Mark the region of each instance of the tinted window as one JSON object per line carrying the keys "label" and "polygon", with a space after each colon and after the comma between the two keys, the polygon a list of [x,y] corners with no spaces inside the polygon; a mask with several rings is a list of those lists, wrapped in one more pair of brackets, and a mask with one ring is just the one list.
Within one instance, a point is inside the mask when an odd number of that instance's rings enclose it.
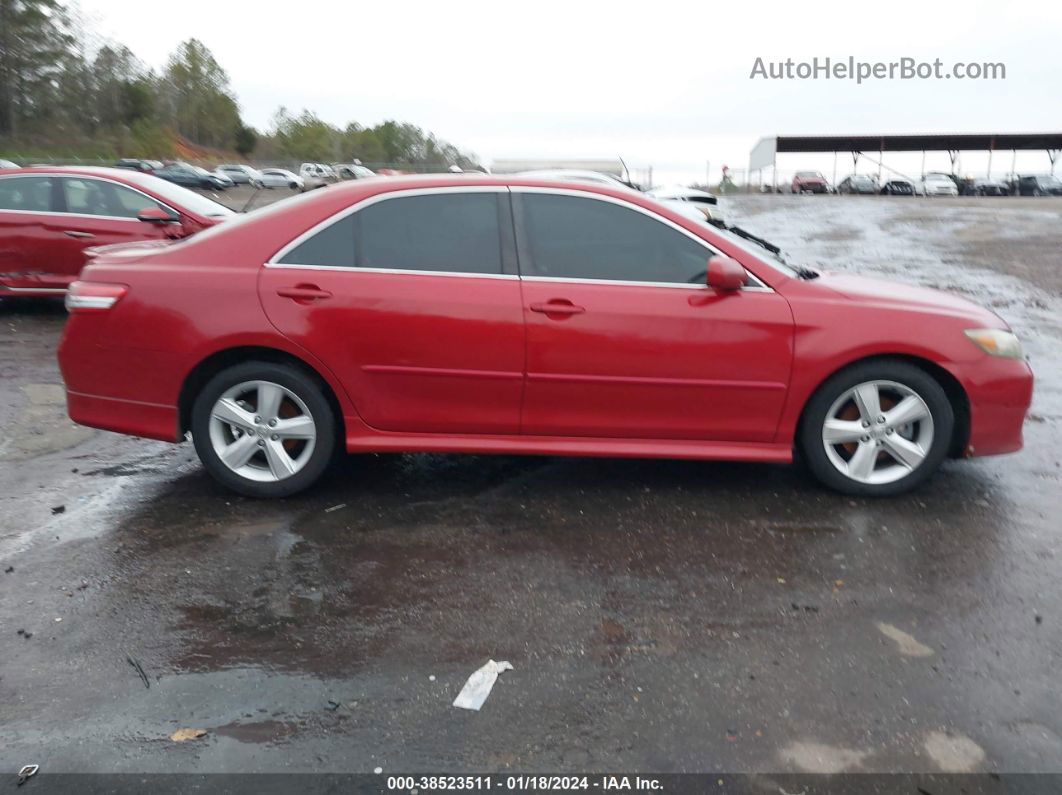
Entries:
{"label": "tinted window", "polygon": [[0,210],[19,210],[41,212],[48,212],[51,208],[51,179],[46,177],[15,177],[0,180]]}
{"label": "tinted window", "polygon": [[444,194],[390,199],[368,206],[356,214],[359,231],[357,265],[363,267],[501,274],[501,243],[497,193],[448,193]]}
{"label": "tinted window", "polygon": [[331,224],[315,234],[291,250],[278,261],[283,264],[295,264],[340,267],[351,267],[355,266],[354,221],[353,216],[347,216]]}
{"label": "tinted window", "polygon": [[141,210],[147,207],[162,207],[158,203],[136,191],[113,183],[100,180],[76,178],[64,178],[62,182],[67,212],[71,213],[126,218],[136,218]]}
{"label": "tinted window", "polygon": [[600,200],[566,196],[527,193],[521,195],[527,243],[529,247],[534,275],[554,277],[631,281],[689,283],[704,282],[707,258],[712,254],[707,248],[663,223],[634,210]]}

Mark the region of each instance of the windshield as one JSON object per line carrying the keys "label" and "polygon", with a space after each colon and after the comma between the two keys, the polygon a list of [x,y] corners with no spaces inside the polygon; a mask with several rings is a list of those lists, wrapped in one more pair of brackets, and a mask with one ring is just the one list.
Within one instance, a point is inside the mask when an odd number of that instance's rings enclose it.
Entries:
{"label": "windshield", "polygon": [[141,175],[136,181],[153,192],[165,201],[171,202],[193,213],[203,216],[213,218],[227,217],[235,214],[233,210],[201,194],[154,176],[146,175]]}
{"label": "windshield", "polygon": [[798,172],[796,176],[802,178],[821,178],[821,174],[817,172],[812,172],[807,171],[803,172]]}
{"label": "windshield", "polygon": [[1047,177],[1041,178],[1040,183],[1049,186],[1056,186],[1062,184],[1058,178],[1053,176],[1049,176]]}

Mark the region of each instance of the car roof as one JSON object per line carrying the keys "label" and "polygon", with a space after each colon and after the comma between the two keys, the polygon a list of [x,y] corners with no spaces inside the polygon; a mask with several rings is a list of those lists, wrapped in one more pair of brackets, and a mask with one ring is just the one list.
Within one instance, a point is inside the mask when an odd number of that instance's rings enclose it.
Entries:
{"label": "car roof", "polygon": [[141,184],[138,172],[112,167],[68,166],[39,165],[18,169],[19,173],[48,175],[87,176],[103,177],[123,182]]}
{"label": "car roof", "polygon": [[529,175],[492,175],[480,173],[442,173],[372,177],[338,183],[266,206],[246,216],[248,220],[299,206],[307,209],[314,208],[334,212],[367,198],[392,192],[467,187],[537,187],[610,197],[658,211],[663,210],[669,219],[682,218],[686,224],[694,224],[699,226],[701,222],[671,206],[666,201],[629,188],[620,183],[613,185],[584,181],[542,178]]}

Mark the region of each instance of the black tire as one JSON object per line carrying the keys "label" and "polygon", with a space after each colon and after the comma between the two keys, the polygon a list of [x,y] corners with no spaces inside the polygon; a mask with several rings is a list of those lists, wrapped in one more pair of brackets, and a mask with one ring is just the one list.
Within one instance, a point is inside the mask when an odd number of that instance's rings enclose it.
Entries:
{"label": "black tire", "polygon": [[[934,473],[948,454],[954,426],[954,409],[941,385],[927,372],[909,363],[893,359],[880,359],[854,365],[834,375],[821,385],[806,405],[797,439],[803,460],[818,480],[826,486],[846,494],[873,497],[891,496],[908,491],[920,485]],[[853,387],[870,381],[891,381],[902,385],[916,393],[929,409],[933,427],[932,443],[922,462],[905,476],[891,482],[875,484],[865,483],[845,475],[831,462],[822,439],[824,422],[832,404]]]}
{"label": "black tire", "polygon": [[[263,498],[285,497],[306,489],[319,479],[327,468],[337,447],[337,421],[333,410],[321,386],[316,379],[299,368],[283,364],[252,361],[230,367],[214,376],[196,396],[191,412],[191,430],[196,451],[205,469],[219,482],[232,490],[250,497]],[[226,390],[248,381],[270,381],[291,391],[304,403],[314,422],[316,435],[313,451],[303,467],[293,475],[277,481],[258,481],[239,475],[220,460],[211,442],[209,425],[214,405]]]}
{"label": "black tire", "polygon": [[297,183],[293,182],[289,183],[289,188],[292,190],[297,190],[299,187]]}

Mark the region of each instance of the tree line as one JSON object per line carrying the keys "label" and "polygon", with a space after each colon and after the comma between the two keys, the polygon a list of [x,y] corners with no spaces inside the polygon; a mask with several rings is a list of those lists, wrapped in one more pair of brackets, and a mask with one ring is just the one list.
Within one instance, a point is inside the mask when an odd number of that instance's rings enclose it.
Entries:
{"label": "tree line", "polygon": [[201,41],[192,38],[179,45],[159,72],[148,67],[125,45],[101,39],[59,0],[0,0],[0,152],[30,151],[37,155],[52,152],[90,156],[121,156],[165,159],[201,149],[274,160],[343,162],[359,158],[362,162],[417,166],[476,166],[474,157],[414,125],[391,120],[367,127],[352,121],[343,128],[327,123],[308,110],[293,114],[281,106],[275,114],[272,129],[260,133],[244,122],[227,73]]}

